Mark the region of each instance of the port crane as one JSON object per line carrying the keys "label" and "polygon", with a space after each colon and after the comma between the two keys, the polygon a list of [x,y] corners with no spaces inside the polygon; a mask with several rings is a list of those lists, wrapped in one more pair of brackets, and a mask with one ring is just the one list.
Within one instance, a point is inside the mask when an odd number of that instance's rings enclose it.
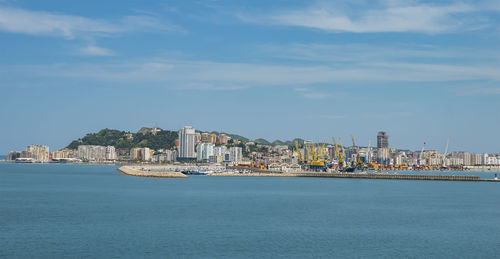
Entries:
{"label": "port crane", "polygon": [[342,156],[339,151],[338,146],[336,142],[334,137],[332,137],[334,143],[335,153],[335,157],[338,158],[338,165],[340,169],[343,165],[343,161]]}
{"label": "port crane", "polygon": [[299,163],[303,163],[303,158],[301,152],[300,148],[299,150],[299,145],[297,140],[295,140],[296,152],[298,157],[298,161]]}
{"label": "port crane", "polygon": [[[342,149],[342,158],[345,158],[343,159],[346,160],[345,152],[344,145],[343,145],[341,137],[339,137],[339,141]],[[340,162],[339,160],[339,165],[340,167],[344,167],[343,166],[344,166],[344,162],[346,163],[346,161],[344,161],[343,160],[342,166],[341,166]]]}
{"label": "port crane", "polygon": [[446,144],[445,151],[443,156],[442,167],[445,168],[446,166],[446,157],[448,153],[448,148],[450,139],[448,137]]}
{"label": "port crane", "polygon": [[354,149],[355,149],[356,155],[356,168],[360,169],[364,167],[364,163],[362,161],[360,157],[359,150],[355,143],[355,141],[353,135],[351,135],[351,137]]}
{"label": "port crane", "polygon": [[424,142],[423,146],[419,155],[417,163],[419,167],[422,165],[421,162],[423,157],[423,153],[425,148],[426,142]]}

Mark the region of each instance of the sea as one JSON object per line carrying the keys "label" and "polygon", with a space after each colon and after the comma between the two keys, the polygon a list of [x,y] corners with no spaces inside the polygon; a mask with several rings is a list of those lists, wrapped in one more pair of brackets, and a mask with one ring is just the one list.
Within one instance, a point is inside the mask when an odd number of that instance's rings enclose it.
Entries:
{"label": "sea", "polygon": [[[312,178],[223,177],[195,176],[184,179],[144,178],[123,175],[112,165],[29,164],[0,163],[0,258],[500,258],[500,183],[490,182],[415,181],[397,180]],[[493,178],[493,172],[473,172],[487,178]]]}

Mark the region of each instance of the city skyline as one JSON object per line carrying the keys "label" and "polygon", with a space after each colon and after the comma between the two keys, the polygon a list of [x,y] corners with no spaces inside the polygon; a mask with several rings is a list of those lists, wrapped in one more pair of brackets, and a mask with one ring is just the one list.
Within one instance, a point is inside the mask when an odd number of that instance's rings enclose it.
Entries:
{"label": "city skyline", "polygon": [[498,153],[500,145],[498,104],[500,100],[500,37],[498,1],[309,1],[171,1],[160,3],[156,1],[84,2],[2,0],[0,4],[0,46],[3,50],[0,61],[0,108],[3,112],[0,134],[0,156],[33,144],[48,145],[57,149],[64,147],[72,140],[104,128],[115,128],[134,132],[146,125],[158,125],[164,129],[177,130],[186,125],[205,130],[234,133],[253,139],[258,138],[288,140],[298,137],[315,141],[331,141],[331,136],[354,137],[359,146],[376,145],[376,132],[385,130],[391,137],[390,147],[419,150],[425,141],[428,148],[443,151],[449,137],[451,151]]}

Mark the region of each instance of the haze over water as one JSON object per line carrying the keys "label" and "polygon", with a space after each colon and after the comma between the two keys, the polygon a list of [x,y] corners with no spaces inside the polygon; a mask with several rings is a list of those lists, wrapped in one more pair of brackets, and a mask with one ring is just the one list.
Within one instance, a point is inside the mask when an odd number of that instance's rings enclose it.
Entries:
{"label": "haze over water", "polygon": [[118,258],[199,257],[211,258],[220,257],[352,257],[493,258],[500,254],[500,207],[498,201],[500,186],[496,183],[427,181],[358,180],[354,179],[215,177],[196,176],[186,179],[137,178],[123,175],[116,171],[116,166],[13,164],[0,163],[0,257],[36,258],[81,257]]}

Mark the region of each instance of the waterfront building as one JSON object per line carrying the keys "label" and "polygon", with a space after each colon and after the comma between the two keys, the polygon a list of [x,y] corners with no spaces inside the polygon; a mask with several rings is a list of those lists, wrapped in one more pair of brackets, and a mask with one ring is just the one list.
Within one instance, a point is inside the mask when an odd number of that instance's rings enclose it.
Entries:
{"label": "waterfront building", "polygon": [[221,157],[225,155],[224,154],[228,152],[227,147],[225,146],[218,146],[214,147],[214,155],[221,156]]}
{"label": "waterfront building", "polygon": [[377,135],[377,149],[384,148],[388,148],[389,146],[389,136],[386,132],[382,131],[379,131]]}
{"label": "waterfront building", "polygon": [[177,151],[175,150],[169,150],[165,151],[166,156],[166,160],[169,162],[173,162],[176,161],[177,155]]}
{"label": "waterfront building", "polygon": [[216,146],[212,143],[199,143],[197,147],[197,161],[201,161],[206,162],[209,160],[209,157],[214,155],[214,148]]}
{"label": "waterfront building", "polygon": [[10,151],[8,154],[7,160],[14,161],[18,158],[22,157],[21,156],[21,152],[15,151]]}
{"label": "waterfront building", "polygon": [[232,162],[236,163],[241,161],[242,159],[242,148],[240,147],[230,147],[229,152],[230,155],[229,160]]}
{"label": "waterfront building", "polygon": [[195,138],[196,134],[194,128],[190,126],[185,126],[185,127],[178,131],[179,139],[179,154],[178,152],[179,159],[184,160],[191,160],[196,158],[195,149]]}
{"label": "waterfront building", "polygon": [[151,151],[149,148],[145,147],[146,148],[132,148],[130,151],[130,159],[133,160],[149,161],[151,159],[152,153],[151,155]]}
{"label": "waterfront building", "polygon": [[480,154],[471,154],[471,165],[483,165],[483,156]]}
{"label": "waterfront building", "polygon": [[69,158],[70,155],[69,150],[57,150],[50,153],[50,158],[52,159],[56,159]]}
{"label": "waterfront building", "polygon": [[208,162],[214,164],[217,163],[221,163],[222,161],[222,156],[216,155],[212,155],[213,156],[210,156],[208,161],[210,161]]}
{"label": "waterfront building", "polygon": [[47,161],[49,158],[49,147],[44,145],[29,145],[26,150],[26,151],[31,153],[33,159],[37,161]]}
{"label": "waterfront building", "polygon": [[27,151],[21,151],[19,159],[20,158],[32,158],[32,156],[31,152]]}
{"label": "waterfront building", "polygon": [[78,147],[78,158],[88,161],[104,161],[106,158],[106,147],[102,146],[92,145],[81,145],[79,146]]}
{"label": "waterfront building", "polygon": [[377,153],[377,157],[378,163],[383,164],[385,165],[390,164],[390,157],[391,159],[390,153],[390,149],[386,147],[387,148],[378,148]]}
{"label": "waterfront building", "polygon": [[116,154],[116,150],[114,146],[107,146],[106,148],[105,159],[108,160],[116,160],[117,155]]}

